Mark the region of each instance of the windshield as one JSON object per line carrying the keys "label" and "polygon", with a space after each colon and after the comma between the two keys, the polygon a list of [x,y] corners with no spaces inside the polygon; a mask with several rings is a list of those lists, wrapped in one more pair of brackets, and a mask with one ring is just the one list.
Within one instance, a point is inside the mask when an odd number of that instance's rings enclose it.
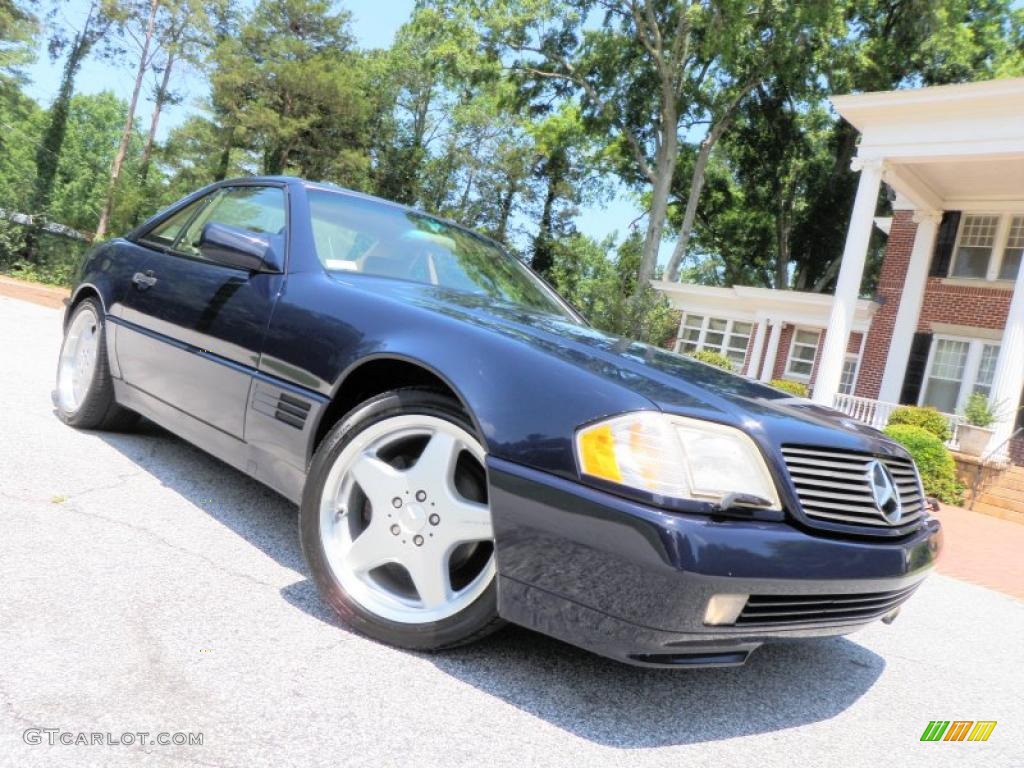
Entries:
{"label": "windshield", "polygon": [[553,291],[517,260],[483,237],[425,214],[337,192],[309,189],[308,194],[313,234],[318,258],[327,270],[368,274],[403,279],[474,294],[575,320]]}

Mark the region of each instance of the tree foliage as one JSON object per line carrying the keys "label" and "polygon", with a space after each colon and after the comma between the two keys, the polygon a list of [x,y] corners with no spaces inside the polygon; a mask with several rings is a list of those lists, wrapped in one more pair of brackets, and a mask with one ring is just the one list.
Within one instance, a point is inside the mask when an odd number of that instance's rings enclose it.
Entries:
{"label": "tree foliage", "polygon": [[[106,204],[112,233],[124,230],[177,198],[211,181],[254,173],[296,174],[370,192],[458,220],[497,239],[563,290],[601,328],[661,341],[673,334],[671,312],[648,286],[668,255],[667,275],[710,284],[829,290],[836,275],[857,178],[849,169],[857,134],[828,108],[828,95],[1020,75],[1024,70],[1024,12],[1010,0],[525,0],[419,0],[388,48],[361,48],[344,5],[328,0],[253,0],[245,7],[222,0],[89,0],[75,25],[27,0],[0,0],[0,207],[42,215],[86,232],[95,232]],[[113,56],[154,103],[148,115],[109,95],[76,96],[76,78],[85,59]],[[600,243],[578,230],[581,206],[599,207],[611,194],[629,194],[643,205],[634,230]],[[63,78],[46,108],[24,95],[24,67],[44,37]],[[177,128],[161,133],[163,114],[177,109]],[[2,240],[22,242],[24,256],[35,258],[33,236]],[[150,47],[137,45],[153,18]]]}

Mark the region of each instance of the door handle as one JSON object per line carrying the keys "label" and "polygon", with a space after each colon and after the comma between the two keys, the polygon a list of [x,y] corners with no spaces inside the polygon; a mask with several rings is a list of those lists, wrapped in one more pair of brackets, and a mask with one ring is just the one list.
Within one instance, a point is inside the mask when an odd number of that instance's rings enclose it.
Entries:
{"label": "door handle", "polygon": [[133,275],[132,280],[133,284],[140,290],[145,290],[151,287],[157,283],[157,279],[154,274],[153,270],[147,270],[145,273],[141,272],[137,272]]}

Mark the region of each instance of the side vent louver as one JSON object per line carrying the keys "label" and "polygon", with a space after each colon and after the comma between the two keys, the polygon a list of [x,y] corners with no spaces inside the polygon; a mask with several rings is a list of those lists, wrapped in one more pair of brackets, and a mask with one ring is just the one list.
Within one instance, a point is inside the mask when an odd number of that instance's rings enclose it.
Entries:
{"label": "side vent louver", "polygon": [[285,393],[281,393],[277,403],[275,418],[296,428],[302,429],[309,412],[310,404],[302,399],[289,395]]}
{"label": "side vent louver", "polygon": [[303,398],[293,394],[282,391],[263,382],[257,382],[253,399],[253,409],[297,429],[303,429],[311,408],[311,403]]}

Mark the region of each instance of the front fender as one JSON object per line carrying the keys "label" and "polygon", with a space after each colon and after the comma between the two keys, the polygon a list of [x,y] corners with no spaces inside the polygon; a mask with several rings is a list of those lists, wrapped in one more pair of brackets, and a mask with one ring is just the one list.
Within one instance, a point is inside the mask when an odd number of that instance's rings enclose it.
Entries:
{"label": "front fender", "polygon": [[577,476],[572,440],[577,427],[602,417],[628,411],[656,408],[651,400],[616,382],[612,364],[581,354],[577,361],[559,348],[560,357],[544,347],[552,343],[514,329],[473,322],[464,316],[403,302],[322,276],[292,274],[274,312],[260,364],[261,370],[279,375],[332,399],[344,384],[346,376],[370,360],[388,358],[410,362],[429,371],[448,384],[464,404],[478,428],[490,455],[569,478]]}

